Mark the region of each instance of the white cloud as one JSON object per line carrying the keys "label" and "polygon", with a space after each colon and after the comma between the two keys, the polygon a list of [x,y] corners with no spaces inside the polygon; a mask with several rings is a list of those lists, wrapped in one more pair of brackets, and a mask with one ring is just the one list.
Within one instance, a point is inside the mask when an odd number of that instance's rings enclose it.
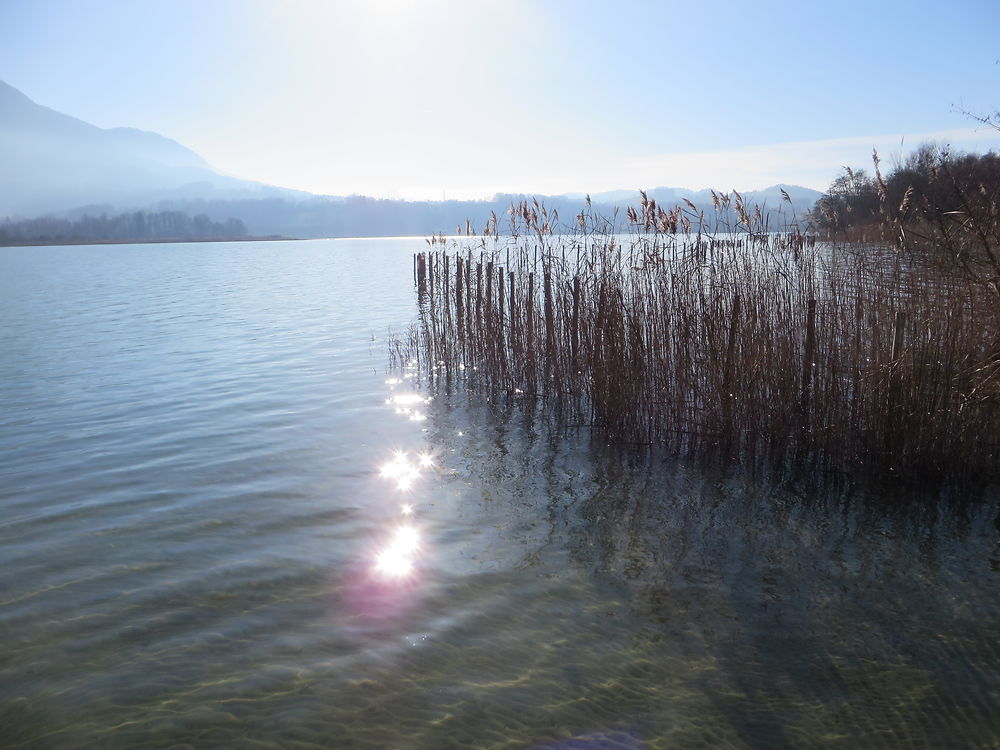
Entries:
{"label": "white cloud", "polygon": [[873,148],[878,150],[884,168],[890,167],[921,143],[931,141],[950,145],[953,150],[979,152],[1000,148],[1000,132],[984,127],[932,132],[860,136],[823,140],[790,142],[713,151],[665,154],[631,159],[619,166],[623,176],[629,175],[631,183],[649,187],[664,185],[671,186],[750,189],[760,188],[779,183],[797,184],[824,190],[844,166],[871,169]]}

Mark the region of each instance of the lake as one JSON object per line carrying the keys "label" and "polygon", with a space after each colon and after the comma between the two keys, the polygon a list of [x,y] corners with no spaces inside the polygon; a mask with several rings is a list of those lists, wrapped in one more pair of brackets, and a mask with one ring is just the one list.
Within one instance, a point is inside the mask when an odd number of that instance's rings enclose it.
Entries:
{"label": "lake", "polygon": [[556,440],[528,416],[463,393],[431,395],[388,368],[387,340],[416,319],[411,260],[421,238],[256,243],[0,248],[0,748],[887,748],[1000,748],[1000,492],[970,499],[939,492],[913,504],[859,489],[819,495],[743,475],[735,468],[704,469],[673,459],[613,450],[575,434]]}

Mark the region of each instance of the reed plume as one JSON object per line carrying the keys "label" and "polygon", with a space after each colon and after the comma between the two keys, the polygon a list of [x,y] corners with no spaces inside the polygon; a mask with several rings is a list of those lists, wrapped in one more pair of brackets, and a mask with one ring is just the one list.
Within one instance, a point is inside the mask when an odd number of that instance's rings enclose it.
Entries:
{"label": "reed plume", "polygon": [[562,428],[589,427],[597,437],[618,442],[666,445],[681,453],[715,452],[736,460],[804,461],[845,470],[997,476],[1000,459],[1000,353],[993,351],[1000,324],[996,302],[977,284],[935,273],[888,249],[819,243],[793,225],[783,232],[771,232],[765,212],[745,204],[741,195],[712,195],[715,213],[734,205],[737,225],[707,228],[705,217],[694,205],[664,209],[642,193],[640,205],[625,210],[626,234],[620,234],[616,218],[597,215],[588,202],[564,234],[553,233],[553,220],[538,201],[512,206],[503,232],[493,216],[488,232],[472,241],[432,238],[429,249],[414,258],[421,326],[397,357],[419,359],[424,374],[436,384],[460,384],[494,398],[531,399]]}

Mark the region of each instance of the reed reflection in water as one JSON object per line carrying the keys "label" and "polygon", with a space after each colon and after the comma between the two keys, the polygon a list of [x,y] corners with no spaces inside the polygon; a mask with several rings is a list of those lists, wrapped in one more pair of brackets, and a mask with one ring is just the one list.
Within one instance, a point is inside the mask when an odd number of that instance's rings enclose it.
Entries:
{"label": "reed reflection in water", "polygon": [[449,565],[477,576],[486,571],[511,586],[516,608],[497,623],[483,622],[481,637],[521,670],[503,670],[485,683],[519,704],[518,719],[560,717],[566,737],[601,737],[616,732],[644,747],[986,747],[999,741],[1000,605],[995,594],[1000,561],[997,492],[973,500],[941,494],[907,499],[848,489],[821,495],[727,471],[691,467],[670,458],[600,447],[583,438],[550,438],[525,412],[472,404],[457,396],[432,412],[430,441],[444,451],[456,522],[471,534]]}

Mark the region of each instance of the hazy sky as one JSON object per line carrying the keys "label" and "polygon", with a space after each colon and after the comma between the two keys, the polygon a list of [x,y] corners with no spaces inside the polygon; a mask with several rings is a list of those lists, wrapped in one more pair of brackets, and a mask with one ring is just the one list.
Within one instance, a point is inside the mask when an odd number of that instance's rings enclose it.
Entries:
{"label": "hazy sky", "polygon": [[560,192],[665,186],[753,189],[784,181],[824,189],[842,165],[868,166],[873,145],[887,160],[930,136],[967,150],[1000,149],[1000,133],[983,129],[956,110],[1000,110],[1000,0],[897,0],[654,2],[415,0],[64,0],[0,0],[0,77],[37,102],[104,127],[129,126],[156,131],[191,147],[217,168],[233,175],[326,194],[359,193],[413,198],[482,197],[498,191]]}

